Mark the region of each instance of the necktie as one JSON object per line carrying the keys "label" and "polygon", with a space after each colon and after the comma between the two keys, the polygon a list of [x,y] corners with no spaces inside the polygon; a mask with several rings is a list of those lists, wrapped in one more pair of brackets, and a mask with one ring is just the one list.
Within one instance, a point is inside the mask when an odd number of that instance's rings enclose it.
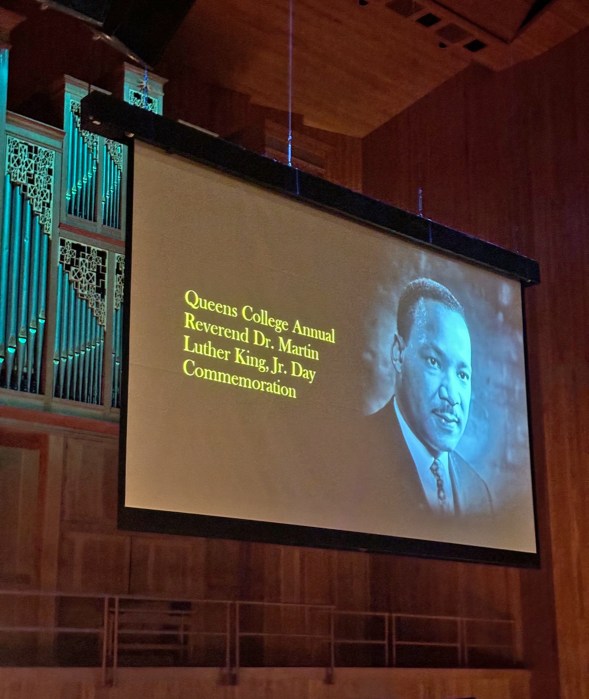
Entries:
{"label": "necktie", "polygon": [[438,502],[441,510],[446,512],[447,506],[447,498],[444,487],[444,483],[440,473],[441,464],[436,457],[431,465],[430,469],[436,480]]}

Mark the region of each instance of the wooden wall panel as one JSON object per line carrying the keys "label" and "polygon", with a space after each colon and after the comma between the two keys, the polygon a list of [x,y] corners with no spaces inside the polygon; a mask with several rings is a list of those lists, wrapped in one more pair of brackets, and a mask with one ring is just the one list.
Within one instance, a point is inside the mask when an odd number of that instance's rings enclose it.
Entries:
{"label": "wooden wall panel", "polygon": [[62,591],[71,592],[124,594],[128,593],[129,583],[130,537],[90,532],[68,532],[62,534],[60,549],[60,557],[58,589]]}
{"label": "wooden wall panel", "polygon": [[47,436],[36,432],[21,432],[0,419],[0,580],[3,585],[36,588],[41,584],[44,578],[43,564],[47,556],[46,546],[51,536],[45,532],[46,506],[46,494],[51,486],[48,477],[49,446]]}
{"label": "wooden wall panel", "polygon": [[38,579],[38,549],[36,543],[39,527],[39,510],[38,493],[40,474],[40,456],[37,450],[0,446],[0,530],[4,534],[0,543],[0,579],[4,582],[32,585]]}
{"label": "wooden wall panel", "polygon": [[479,565],[386,556],[375,556],[370,558],[370,578],[372,608],[377,610],[438,615],[454,615],[519,619],[519,571],[512,569]]}
{"label": "wooden wall panel", "polygon": [[131,539],[131,564],[129,592],[132,594],[187,598],[185,597],[202,598],[207,596],[204,576],[206,551],[204,541],[189,537],[139,536],[133,535]]}
{"label": "wooden wall panel", "polygon": [[97,440],[77,438],[69,438],[66,442],[66,455],[63,488],[62,511],[63,522],[71,529],[81,525],[86,530],[90,528],[101,531],[115,530],[116,526],[118,464],[118,442],[111,440]]}
{"label": "wooden wall panel", "polygon": [[118,442],[108,437],[88,437],[64,436],[64,462],[61,493],[61,515],[58,589],[67,591],[105,593],[127,593],[129,588],[131,549],[130,537],[116,532]]}
{"label": "wooden wall panel", "polygon": [[365,140],[364,160],[366,192],[403,207],[415,210],[415,191],[424,187],[424,215],[539,259],[543,284],[527,291],[532,420],[543,568],[508,576],[497,592],[498,573],[468,572],[468,605],[474,605],[478,596],[485,606],[503,607],[513,583],[520,582],[525,660],[534,668],[534,690],[537,697],[558,696],[558,676],[562,698],[574,699],[589,697],[589,637],[586,541],[589,530],[589,481],[586,470],[589,447],[589,370],[586,320],[589,309],[589,254],[586,242],[589,219],[587,160],[589,152],[589,78],[580,68],[589,58],[587,31],[540,58],[497,75],[472,67]]}
{"label": "wooden wall panel", "polygon": [[334,588],[334,596],[331,602],[339,609],[354,611],[358,610],[385,609],[384,607],[376,607],[371,598],[370,573],[371,556],[364,553],[344,552],[337,552],[335,556],[335,567],[332,572]]}
{"label": "wooden wall panel", "polygon": [[[0,599],[0,625],[9,627],[22,626],[33,626],[42,625],[43,602],[37,599],[24,597],[19,599],[3,595]],[[36,644],[31,644],[31,634],[14,632],[0,633],[0,664],[4,666],[29,664],[34,665],[38,657]],[[37,638],[37,645],[41,641],[40,634]]]}
{"label": "wooden wall panel", "polygon": [[[40,574],[38,584],[38,589],[49,590],[54,590],[58,588],[59,565],[59,550],[61,526],[61,503],[65,442],[61,436],[51,435],[48,439],[47,456],[44,467],[43,491],[41,497],[43,504],[43,516],[41,528],[38,537],[38,545],[40,549]],[[50,608],[46,620],[48,624],[52,618],[52,608]]]}
{"label": "wooden wall panel", "polygon": [[204,575],[206,596],[215,599],[235,599],[240,597],[240,566],[242,546],[239,542],[233,541],[211,539],[206,542],[205,551]]}

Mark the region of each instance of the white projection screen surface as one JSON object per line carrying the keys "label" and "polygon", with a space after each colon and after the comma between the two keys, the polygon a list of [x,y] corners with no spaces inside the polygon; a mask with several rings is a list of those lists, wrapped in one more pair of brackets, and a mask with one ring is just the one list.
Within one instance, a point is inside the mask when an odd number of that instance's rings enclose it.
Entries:
{"label": "white projection screen surface", "polygon": [[[480,549],[536,554],[536,540],[528,426],[521,285],[519,281],[138,142],[134,151],[132,250],[128,300],[129,325],[123,510],[195,515],[198,526],[185,532],[218,535],[214,522],[223,522],[223,536],[390,551],[407,541],[421,542],[418,552],[436,555],[436,544]],[[404,331],[396,325],[402,295],[410,310]],[[439,458],[437,476],[431,469]]]}

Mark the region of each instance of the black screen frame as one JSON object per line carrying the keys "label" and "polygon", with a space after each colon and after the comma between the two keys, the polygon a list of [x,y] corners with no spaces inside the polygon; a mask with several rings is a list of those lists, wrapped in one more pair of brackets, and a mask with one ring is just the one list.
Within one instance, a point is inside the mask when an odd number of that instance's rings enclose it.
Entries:
{"label": "black screen frame", "polygon": [[[500,247],[274,161],[201,131],[125,103],[102,93],[94,92],[82,100],[82,127],[129,146],[129,181],[127,191],[127,270],[132,269],[133,145],[135,139],[287,196],[437,251],[473,263],[521,283],[526,383],[529,388],[524,297],[524,288],[540,282],[539,266],[536,261]],[[125,283],[122,392],[118,496],[118,527],[124,530],[228,539],[321,548],[351,550],[523,567],[540,567],[540,559],[533,454],[530,450],[536,553],[525,552],[373,534],[213,516],[142,509],[125,506],[125,482],[127,379],[129,332],[130,273],[126,274]],[[530,441],[532,445],[529,390],[526,390]]]}

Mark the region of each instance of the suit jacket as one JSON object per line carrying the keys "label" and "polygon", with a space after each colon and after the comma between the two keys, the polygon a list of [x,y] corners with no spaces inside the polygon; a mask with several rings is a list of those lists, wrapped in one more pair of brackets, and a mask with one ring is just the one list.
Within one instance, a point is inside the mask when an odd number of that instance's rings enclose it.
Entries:
{"label": "suit jacket", "polygon": [[[385,450],[379,449],[377,454],[369,458],[387,462],[381,465],[389,471],[388,479],[392,495],[391,505],[396,519],[400,517],[411,520],[418,518],[438,519],[443,518],[447,520],[449,516],[433,512],[429,506],[416,468],[412,456],[406,443],[394,408],[393,399],[385,407],[367,418],[370,423],[372,441],[380,446],[385,439]],[[448,454],[449,473],[452,486],[456,517],[452,519],[468,517],[479,518],[487,518],[493,515],[492,500],[486,483],[479,475],[457,452],[453,451]]]}

